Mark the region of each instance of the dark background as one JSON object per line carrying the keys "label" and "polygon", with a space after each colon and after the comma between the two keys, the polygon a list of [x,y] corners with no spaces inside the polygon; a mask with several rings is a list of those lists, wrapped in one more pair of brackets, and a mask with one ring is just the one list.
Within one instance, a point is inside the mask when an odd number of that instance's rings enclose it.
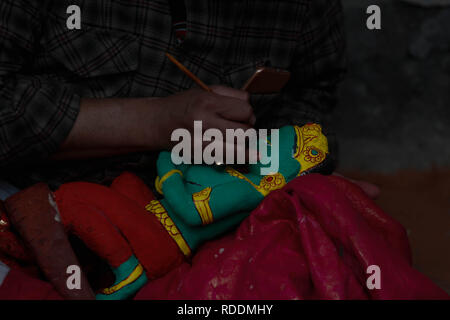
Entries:
{"label": "dark background", "polygon": [[[392,0],[371,1],[363,0],[342,0],[345,11],[349,70],[339,90],[339,104],[332,119],[340,144],[340,160],[339,171],[350,177],[370,181],[380,186],[381,194],[376,201],[384,210],[402,223],[407,230],[413,252],[414,266],[450,293],[450,0],[412,0],[408,1]],[[382,12],[382,29],[371,31],[366,28],[367,7],[373,4],[379,5]],[[448,4],[440,7],[413,5],[406,2]]]}
{"label": "dark background", "polygon": [[[439,1],[448,2],[449,7],[427,9],[396,0],[375,1],[359,0],[342,0],[345,9],[349,67],[348,73],[340,89],[340,103],[333,121],[339,137],[341,148],[340,158],[342,167],[362,170],[390,172],[403,168],[429,168],[433,165],[450,167],[450,1]],[[379,5],[382,12],[382,30],[372,30],[366,29],[366,8],[373,3]],[[422,2],[433,2],[433,0],[423,0]]]}

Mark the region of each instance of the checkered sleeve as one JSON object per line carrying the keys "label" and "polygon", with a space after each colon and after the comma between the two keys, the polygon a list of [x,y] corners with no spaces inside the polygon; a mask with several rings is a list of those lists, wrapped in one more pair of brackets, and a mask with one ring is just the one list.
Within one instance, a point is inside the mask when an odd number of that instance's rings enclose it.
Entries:
{"label": "checkered sleeve", "polygon": [[281,97],[281,102],[271,115],[270,127],[279,127],[290,124],[302,125],[309,122],[321,123],[328,138],[333,155],[336,156],[336,140],[328,122],[329,117],[336,103],[336,88],[344,73],[346,66],[344,29],[341,4],[339,0],[315,0],[310,2],[310,6],[307,17],[300,31],[295,55],[291,69],[291,78]]}
{"label": "checkered sleeve", "polygon": [[29,70],[34,60],[35,49],[39,41],[39,35],[41,12],[39,8],[39,1],[9,0],[2,0],[0,4],[0,166],[6,165],[23,161],[34,161],[38,158],[44,158],[54,152],[70,132],[79,111],[79,97],[73,93],[69,87],[45,75],[34,74]]}

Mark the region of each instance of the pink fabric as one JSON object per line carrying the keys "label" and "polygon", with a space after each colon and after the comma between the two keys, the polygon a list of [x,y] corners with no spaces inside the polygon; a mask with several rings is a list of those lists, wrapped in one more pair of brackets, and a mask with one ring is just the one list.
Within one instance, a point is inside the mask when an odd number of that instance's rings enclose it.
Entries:
{"label": "pink fabric", "polygon": [[[423,275],[411,267],[411,258],[407,236],[402,226],[387,215],[370,200],[358,187],[340,177],[329,177],[313,174],[295,179],[284,188],[269,195],[241,226],[234,233],[208,243],[201,247],[190,264],[185,263],[165,276],[146,285],[137,295],[135,299],[449,299],[448,295]],[[381,289],[369,290],[366,285],[367,269],[371,265],[378,265],[381,271]]]}

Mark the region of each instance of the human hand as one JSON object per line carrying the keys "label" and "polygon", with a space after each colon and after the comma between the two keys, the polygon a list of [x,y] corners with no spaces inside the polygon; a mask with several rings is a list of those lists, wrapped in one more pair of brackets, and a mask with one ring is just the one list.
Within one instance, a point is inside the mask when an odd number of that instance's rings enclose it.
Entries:
{"label": "human hand", "polygon": [[212,128],[220,130],[224,135],[226,129],[241,129],[246,130],[252,127],[255,122],[255,117],[252,108],[249,103],[249,94],[243,90],[238,90],[223,86],[212,86],[213,92],[209,92],[196,88],[192,89],[161,99],[163,105],[161,117],[161,122],[162,130],[168,138],[166,148],[173,146],[169,140],[172,133],[175,129],[182,128],[189,130],[193,135],[194,125],[194,121],[202,121],[202,131]]}
{"label": "human hand", "polygon": [[252,108],[249,103],[249,96],[247,92],[230,88],[223,86],[212,86],[213,92],[209,92],[196,88],[179,93],[166,98],[167,106],[167,110],[171,119],[180,127],[188,129],[193,129],[194,121],[202,121],[204,129],[216,128],[222,131],[226,129],[239,129],[237,128],[247,129],[254,124],[254,117]]}

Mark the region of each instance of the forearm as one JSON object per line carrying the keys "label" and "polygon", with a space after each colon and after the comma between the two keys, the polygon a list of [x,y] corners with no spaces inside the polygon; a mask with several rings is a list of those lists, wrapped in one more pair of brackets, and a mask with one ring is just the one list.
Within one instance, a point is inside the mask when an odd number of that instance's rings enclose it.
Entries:
{"label": "forearm", "polygon": [[162,149],[167,146],[170,133],[166,132],[168,128],[167,122],[171,120],[164,118],[164,98],[124,98],[122,99],[82,99],[79,114],[70,133],[53,158],[60,159],[87,158],[109,156],[131,152]]}

